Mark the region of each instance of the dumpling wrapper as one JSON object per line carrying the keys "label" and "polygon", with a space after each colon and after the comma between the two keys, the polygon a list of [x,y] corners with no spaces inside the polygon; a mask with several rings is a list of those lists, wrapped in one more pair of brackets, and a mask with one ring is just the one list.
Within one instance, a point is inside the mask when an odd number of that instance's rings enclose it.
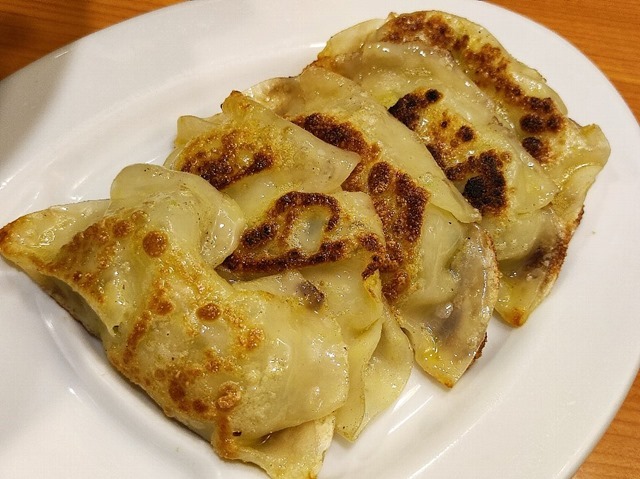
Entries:
{"label": "dumpling wrapper", "polygon": [[166,412],[208,440],[221,457],[256,463],[275,478],[316,477],[334,433],[334,411],[345,403],[349,385],[348,358],[339,325],[329,312],[318,314],[300,294],[283,294],[284,290],[300,291],[307,280],[294,273],[263,278],[261,286],[229,283],[213,270],[235,248],[246,223],[236,203],[196,176],[149,165],[136,165],[125,168],[112,183],[111,199],[51,208],[25,216],[0,229],[0,253],[25,271],[103,343],[108,359],[123,375],[146,391]]}
{"label": "dumpling wrapper", "polygon": [[293,121],[328,143],[359,154],[363,160],[342,185],[346,190],[363,192],[369,195],[382,222],[387,251],[381,265],[383,292],[392,306],[398,321],[411,340],[417,362],[423,369],[443,384],[452,387],[473,361],[484,343],[488,321],[491,317],[497,292],[497,273],[492,245],[486,234],[474,222],[479,216],[447,179],[415,134],[398,122],[353,82],[327,70],[311,67],[298,77],[268,80],[248,90],[248,94],[280,115]]}
{"label": "dumpling wrapper", "polygon": [[586,192],[608,157],[608,145],[598,126],[580,127],[566,117],[566,109],[560,99],[539,74],[517,61],[483,28],[465,19],[440,12],[429,12],[390,16],[387,20],[370,20],[333,36],[314,64],[337,72],[357,82],[400,120],[419,135],[445,172],[465,196],[483,215],[482,225],[493,237],[502,275],[500,295],[496,308],[506,322],[520,326],[550,290],[560,271],[570,239],[579,221]]}
{"label": "dumpling wrapper", "polygon": [[169,167],[197,174],[235,199],[247,216],[249,225],[236,249],[219,268],[220,273],[232,280],[245,280],[297,269],[308,282],[304,292],[320,313],[327,308],[337,318],[348,349],[349,363],[349,392],[346,402],[336,413],[336,430],[347,439],[354,440],[372,418],[395,401],[406,383],[412,367],[412,353],[408,341],[390,317],[384,303],[376,260],[385,249],[382,227],[369,197],[362,193],[342,191],[341,185],[358,163],[358,156],[329,145],[242,94],[234,91],[222,104],[222,113],[207,119],[184,117],[179,121],[176,149],[164,163]]}

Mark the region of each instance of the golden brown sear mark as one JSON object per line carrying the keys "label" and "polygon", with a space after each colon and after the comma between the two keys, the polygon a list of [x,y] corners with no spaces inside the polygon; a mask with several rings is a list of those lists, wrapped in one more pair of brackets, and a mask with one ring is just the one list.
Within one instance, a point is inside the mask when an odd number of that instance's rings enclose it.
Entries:
{"label": "golden brown sear mark", "polygon": [[380,161],[363,170],[363,174],[367,174],[366,178],[359,181],[351,180],[350,186],[360,185],[360,190],[368,193],[372,200],[377,214],[381,220],[386,244],[385,254],[380,260],[380,268],[383,285],[383,292],[388,300],[394,300],[408,287],[410,275],[407,270],[417,247],[421,235],[425,209],[429,198],[428,193],[422,188],[408,175],[400,171],[388,163]]}
{"label": "golden brown sear mark", "polygon": [[132,221],[128,220],[118,220],[113,226],[113,235],[117,238],[121,238],[125,237],[130,234],[133,230],[135,226]]}
{"label": "golden brown sear mark", "polygon": [[346,122],[340,122],[334,119],[329,116],[318,113],[312,113],[312,114],[294,119],[293,122],[318,138],[332,145],[347,151],[358,153],[365,162],[370,161],[378,155],[379,151],[377,146],[369,144],[365,139],[363,134],[350,124]]}
{"label": "golden brown sear mark", "polygon": [[217,148],[202,148],[204,141],[200,140],[192,145],[186,145],[184,154],[186,158],[180,168],[181,171],[192,173],[202,177],[217,189],[223,189],[244,178],[253,175],[269,168],[274,164],[274,156],[269,146],[257,148],[242,139],[239,131],[232,131],[222,135],[220,140],[221,146]]}
{"label": "golden brown sear mark", "polygon": [[272,211],[276,215],[281,215],[286,214],[288,219],[287,226],[291,227],[295,218],[306,208],[316,206],[320,206],[325,208],[331,213],[325,226],[325,231],[330,231],[335,228],[340,217],[340,208],[338,202],[331,196],[319,193],[290,192],[278,198]]}
{"label": "golden brown sear mark", "polygon": [[[412,92],[400,98],[394,105],[389,108],[389,112],[396,118],[412,130],[415,130],[418,126],[419,121],[421,117],[420,113],[424,109],[442,99],[442,95],[437,89],[429,89],[424,92]],[[445,129],[447,124],[441,125]]]}
{"label": "golden brown sear mark", "polygon": [[323,232],[325,236],[335,228],[340,218],[340,208],[336,198],[320,193],[289,192],[278,199],[272,208],[266,212],[266,221],[246,231],[242,236],[239,247],[222,263],[228,270],[239,272],[270,273],[335,261],[345,257],[350,247],[344,240],[330,240],[324,237],[316,252],[306,253],[299,248],[291,247],[289,239],[294,232],[293,228],[297,219],[310,209],[319,207],[328,211]]}
{"label": "golden brown sear mark", "polygon": [[534,136],[530,136],[523,139],[521,143],[525,150],[540,163],[547,163],[550,153],[548,145],[542,140]]}
{"label": "golden brown sear mark", "polygon": [[[379,255],[363,275],[370,274],[373,268],[380,268],[383,287],[383,292],[389,300],[397,299],[410,283],[409,264],[413,258],[421,233],[425,209],[429,198],[428,192],[421,187],[409,176],[385,161],[380,160],[380,150],[378,146],[368,143],[363,133],[350,123],[340,121],[327,115],[314,113],[304,117],[299,117],[293,121],[297,124],[324,141],[340,148],[357,153],[361,156],[361,161],[341,186],[347,191],[366,192],[371,198],[376,212],[381,220],[386,244],[383,254]],[[425,95],[425,102],[437,102],[440,94],[435,90]]]}
{"label": "golden brown sear mark", "polygon": [[196,316],[202,321],[212,321],[218,318],[221,314],[220,309],[216,304],[209,302],[199,307],[196,311]]}
{"label": "golden brown sear mark", "polygon": [[168,247],[169,243],[167,236],[164,232],[158,231],[151,231],[144,236],[142,243],[143,249],[147,255],[153,258],[161,257]]}
{"label": "golden brown sear mark", "polygon": [[[451,181],[460,183],[465,182],[462,192],[468,202],[483,214],[497,215],[507,206],[506,180],[503,173],[505,158],[493,150],[483,152],[478,155],[470,155],[461,162],[459,157],[463,150],[458,150],[459,146],[467,144],[477,138],[473,127],[455,121],[446,110],[429,114],[425,112],[442,98],[442,94],[434,89],[414,91],[400,98],[389,110],[391,114],[421,137],[433,157]],[[439,121],[421,122],[422,118],[439,118]]]}
{"label": "golden brown sear mark", "polygon": [[416,12],[416,13],[400,15],[388,22],[382,29],[381,41],[387,41],[397,43],[421,41],[448,51],[463,62],[466,71],[480,88],[491,88],[508,104],[514,105],[524,111],[518,124],[524,133],[530,135],[522,144],[532,156],[542,163],[549,161],[549,150],[544,139],[536,136],[546,133],[559,133],[565,126],[566,120],[556,104],[551,98],[543,98],[527,95],[514,79],[509,70],[512,59],[497,45],[485,43],[478,46],[471,43],[467,34],[457,31],[442,14],[430,12]]}
{"label": "golden brown sear mark", "polygon": [[444,168],[446,176],[453,181],[466,181],[462,194],[471,205],[478,209],[483,215],[492,214],[497,216],[507,205],[506,182],[502,171],[505,162],[503,156],[492,150],[476,155],[469,156],[466,162]]}
{"label": "golden brown sear mark", "polygon": [[148,311],[144,311],[134,324],[132,329],[127,339],[122,357],[122,362],[126,365],[131,362],[141,341],[147,333],[152,321],[152,316]]}

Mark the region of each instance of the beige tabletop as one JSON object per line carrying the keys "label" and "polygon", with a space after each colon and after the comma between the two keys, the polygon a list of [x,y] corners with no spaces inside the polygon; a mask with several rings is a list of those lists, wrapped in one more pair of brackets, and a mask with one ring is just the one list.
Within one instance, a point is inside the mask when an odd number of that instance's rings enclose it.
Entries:
{"label": "beige tabletop", "polygon": [[[580,49],[606,74],[622,95],[635,115],[636,119],[640,119],[640,0],[491,0],[491,2],[527,16],[560,34]],[[167,0],[0,0],[0,80],[42,56],[76,39],[120,21],[158,8],[180,2]],[[596,447],[576,474],[574,479],[595,479],[640,478],[640,375],[638,375],[624,403],[610,426]]]}

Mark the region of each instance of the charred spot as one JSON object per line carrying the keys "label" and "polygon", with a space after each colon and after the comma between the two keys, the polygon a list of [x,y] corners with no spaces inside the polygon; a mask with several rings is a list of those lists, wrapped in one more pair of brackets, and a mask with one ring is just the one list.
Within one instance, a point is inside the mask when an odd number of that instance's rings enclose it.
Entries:
{"label": "charred spot", "polygon": [[414,14],[412,15],[406,14],[404,15],[400,15],[390,20],[384,27],[386,31],[381,41],[386,41],[399,43],[413,39],[424,30],[424,17]]}
{"label": "charred spot", "polygon": [[259,151],[253,155],[253,162],[245,171],[245,175],[249,175],[257,173],[266,169],[272,166],[274,162],[272,156],[268,152],[264,151]]}
{"label": "charred spot", "polygon": [[429,16],[424,12],[418,12],[411,14],[400,15],[390,22],[390,30],[384,41],[401,42],[413,41],[422,39],[427,41],[434,45],[444,48],[453,48],[457,40],[455,32],[448,24],[444,17],[440,15],[433,15]]}
{"label": "charred spot", "polygon": [[366,191],[365,165],[360,161],[355,167],[347,179],[343,182],[342,187],[345,191]]}
{"label": "charred spot", "polygon": [[492,84],[498,92],[502,91],[507,97],[517,97],[522,95],[522,91],[511,79],[507,71],[509,62],[500,48],[489,44],[483,44],[479,49],[475,50],[466,48],[462,53],[464,59],[468,62],[471,72],[480,86],[488,84]]}
{"label": "charred spot", "polygon": [[214,350],[207,350],[204,352],[205,360],[203,364],[205,369],[210,372],[216,373],[222,370],[229,371],[234,370],[234,365],[233,361],[228,358],[222,357],[217,354]]}
{"label": "charred spot", "polygon": [[196,311],[196,316],[202,321],[212,321],[216,319],[220,316],[221,312],[219,307],[215,304],[210,302],[199,307]]}
{"label": "charred spot", "polygon": [[368,158],[373,154],[373,150],[364,138],[363,134],[350,124],[345,122],[340,122],[328,116],[318,113],[314,113],[304,117],[296,118],[293,122],[304,129],[325,142],[342,149],[360,154],[363,157]]}
{"label": "charred spot", "polygon": [[329,233],[336,228],[340,219],[340,205],[334,197],[321,193],[309,193],[292,191],[281,196],[266,213],[267,220],[244,233],[240,240],[240,246],[224,260],[223,266],[229,270],[238,273],[273,273],[295,268],[335,261],[344,257],[349,249],[345,241],[330,241],[325,239],[314,253],[308,253],[290,245],[288,238],[292,235],[297,219],[302,217],[311,208],[319,207],[329,211],[324,226],[324,233]]}
{"label": "charred spot", "polygon": [[464,125],[460,127],[456,133],[456,138],[463,142],[468,142],[472,141],[475,137],[474,131],[471,127],[467,125]]}
{"label": "charred spot", "polygon": [[438,90],[434,89],[429,89],[424,95],[424,99],[427,104],[431,104],[436,102],[442,98],[442,95]]}
{"label": "charred spot", "polygon": [[423,189],[416,185],[408,175],[396,172],[393,191],[386,196],[372,195],[374,207],[382,222],[388,250],[391,244],[399,244],[401,240],[411,243],[416,243],[421,233],[424,209],[428,200],[428,195]]}
{"label": "charred spot", "polygon": [[365,280],[381,268],[388,259],[385,246],[375,234],[367,234],[359,237],[358,238],[360,245],[370,252],[374,253],[371,258],[370,262],[360,276]]}
{"label": "charred spot", "polygon": [[382,263],[383,265],[383,260],[378,256],[374,256],[369,264],[364,269],[361,274],[362,279],[365,280],[375,273],[376,271],[380,270]]}
{"label": "charred spot", "polygon": [[244,178],[260,172],[272,166],[274,161],[272,156],[265,151],[261,151],[254,154],[251,162],[245,168],[239,168],[235,165],[238,160],[234,152],[225,152],[220,157],[213,161],[209,161],[201,166],[198,174],[216,188],[221,190]]}
{"label": "charred spot", "polygon": [[366,179],[363,191],[368,192],[372,199],[375,210],[382,223],[385,243],[378,245],[376,239],[371,238],[366,241],[372,243],[365,247],[371,251],[379,251],[374,257],[363,273],[363,279],[369,276],[377,270],[381,272],[384,294],[390,300],[396,299],[407,286],[409,278],[405,268],[406,261],[411,258],[421,234],[424,213],[429,197],[427,192],[422,188],[408,175],[383,162],[379,162],[369,168],[369,174],[363,173]]}
{"label": "charred spot", "polygon": [[160,231],[151,231],[144,236],[142,243],[143,249],[147,255],[153,258],[159,257],[166,251],[169,242],[166,234]]}
{"label": "charred spot", "polygon": [[559,115],[551,115],[546,121],[545,125],[547,130],[553,132],[558,132],[562,128],[564,121],[563,117]]}
{"label": "charred spot", "polygon": [[552,115],[545,117],[532,113],[523,116],[520,120],[520,126],[525,133],[539,134],[546,131],[557,132],[562,128],[564,120],[560,115]]}
{"label": "charred spot", "polygon": [[396,264],[400,264],[404,262],[406,258],[405,257],[405,252],[402,245],[399,241],[393,240],[388,241],[386,246],[387,248],[387,254],[390,261]]}
{"label": "charred spot", "polygon": [[242,236],[241,241],[244,246],[248,248],[259,246],[273,239],[277,233],[278,225],[274,223],[265,223],[246,231]]}
{"label": "charred spot", "polygon": [[466,181],[463,191],[463,195],[471,205],[480,210],[482,214],[498,214],[507,204],[506,189],[506,181],[502,172],[504,162],[494,150],[489,150],[477,156],[470,156],[466,162],[445,169],[446,176],[453,181]]}
{"label": "charred spot", "polygon": [[536,137],[527,137],[522,140],[522,145],[528,153],[540,163],[545,163],[547,160],[549,154],[549,150],[547,146],[544,141]]}
{"label": "charred spot", "polygon": [[528,97],[525,103],[532,111],[540,113],[548,114],[554,112],[555,108],[555,104],[551,98]]}
{"label": "charred spot", "polygon": [[420,111],[437,102],[442,98],[442,93],[434,89],[430,89],[425,92],[412,92],[402,97],[392,106],[388,109],[389,113],[412,130],[416,128],[420,119]]}
{"label": "charred spot", "polygon": [[523,116],[520,120],[520,126],[523,131],[529,133],[537,134],[542,133],[545,129],[545,124],[543,119],[541,116],[534,114],[528,114]]}
{"label": "charred spot", "polygon": [[492,210],[494,209],[498,210],[503,206],[500,196],[502,191],[499,187],[505,185],[494,185],[490,178],[486,178],[481,176],[477,176],[469,179],[465,185],[463,192],[463,196],[467,199],[472,206],[482,211]]}

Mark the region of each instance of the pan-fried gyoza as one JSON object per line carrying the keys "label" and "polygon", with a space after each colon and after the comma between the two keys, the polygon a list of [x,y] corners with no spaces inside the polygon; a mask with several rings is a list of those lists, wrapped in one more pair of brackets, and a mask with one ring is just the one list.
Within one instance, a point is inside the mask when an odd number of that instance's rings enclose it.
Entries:
{"label": "pan-fried gyoza", "polygon": [[323,69],[310,68],[297,78],[269,80],[249,90],[251,96],[325,141],[346,150],[358,153],[361,158],[359,165],[343,184],[344,189],[367,193],[371,198],[384,230],[386,251],[380,265],[384,294],[396,313],[397,320],[411,339],[417,361],[424,370],[447,386],[453,386],[481,350],[497,292],[497,275],[491,242],[475,222],[478,212],[469,206],[452,186],[415,135],[398,122],[353,82]]}
{"label": "pan-fried gyoza", "polygon": [[208,118],[180,117],[175,148],[162,166],[136,164],[125,168],[113,181],[110,198],[54,207],[26,215],[0,229],[0,253],[30,276],[102,342],[108,359],[122,375],[145,391],[166,413],[209,441],[220,457],[257,464],[273,479],[316,478],[335,432],[353,442],[372,419],[398,399],[415,362],[440,383],[451,388],[480,356],[494,308],[512,325],[523,324],[556,279],[581,214],[585,194],[608,157],[608,143],[597,126],[580,127],[569,119],[564,105],[539,74],[515,60],[486,30],[462,18],[439,12],[418,12],[365,22],[334,36],[316,60],[297,77],[270,79],[243,92],[231,92],[220,112]]}
{"label": "pan-fried gyoza", "polygon": [[333,36],[314,64],[339,73],[357,82],[403,123],[418,134],[448,177],[483,215],[481,224],[493,237],[502,275],[500,295],[496,308],[505,320],[515,325],[522,324],[551,288],[561,268],[570,239],[579,222],[586,193],[608,158],[609,145],[597,125],[580,127],[566,116],[564,104],[539,74],[516,60],[483,28],[465,19],[440,12],[430,11],[391,16],[387,19],[364,22]]}
{"label": "pan-fried gyoza", "polygon": [[[201,176],[237,201],[247,218],[248,226],[234,252],[226,258],[218,270],[232,281],[251,279],[295,269],[309,280],[308,292],[311,298],[319,297],[336,312],[348,348],[350,363],[350,393],[346,405],[337,412],[337,431],[352,441],[371,417],[394,400],[411,369],[410,348],[383,301],[378,263],[385,250],[382,226],[369,197],[362,193],[342,191],[341,185],[358,163],[358,156],[325,143],[242,94],[235,92],[223,104],[223,112],[209,119],[183,118],[180,122],[175,152],[167,159],[166,166]],[[371,388],[367,382],[379,382],[378,375],[396,378],[383,387]],[[394,343],[394,348],[375,350],[380,340]],[[388,358],[384,354],[396,350]],[[260,167],[247,166],[260,163]]]}

